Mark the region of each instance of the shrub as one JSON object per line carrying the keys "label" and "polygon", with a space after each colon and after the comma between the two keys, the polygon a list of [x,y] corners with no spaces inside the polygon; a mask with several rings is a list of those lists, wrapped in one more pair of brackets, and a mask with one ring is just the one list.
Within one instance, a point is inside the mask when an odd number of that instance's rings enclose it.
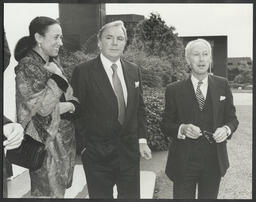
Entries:
{"label": "shrub", "polygon": [[169,83],[170,83],[174,80],[179,80],[183,79],[186,75],[187,68],[186,63],[184,57],[184,47],[182,41],[175,32],[175,28],[172,26],[170,27],[166,25],[165,21],[161,19],[160,15],[158,14],[151,13],[150,18],[140,21],[134,29],[134,36],[131,43],[126,49],[124,56],[126,59],[139,65],[142,67],[142,78],[143,84],[149,87],[165,87]]}
{"label": "shrub", "polygon": [[238,75],[234,78],[234,82],[237,83],[241,84],[245,83],[249,83],[252,84],[253,77],[252,74],[252,70],[245,70],[243,71]]}
{"label": "shrub", "polygon": [[64,47],[62,47],[59,54],[60,59],[62,67],[66,76],[67,76],[68,81],[70,82],[70,81],[72,74],[73,71],[76,66],[82,63],[90,60],[97,56],[95,55],[97,54],[84,54],[84,52],[80,51],[76,51],[74,52],[69,50]]}
{"label": "shrub", "polygon": [[160,127],[160,123],[162,119],[162,115],[164,108],[164,88],[145,88],[144,91],[144,99],[146,107],[146,123],[148,138],[148,144],[152,151],[163,151],[168,149],[168,144],[169,146],[170,139],[168,138],[161,132]]}

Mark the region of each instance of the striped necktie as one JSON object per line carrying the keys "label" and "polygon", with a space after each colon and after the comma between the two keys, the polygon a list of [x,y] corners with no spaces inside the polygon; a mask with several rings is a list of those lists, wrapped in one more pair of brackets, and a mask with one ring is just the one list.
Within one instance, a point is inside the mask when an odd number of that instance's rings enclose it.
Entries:
{"label": "striped necktie", "polygon": [[199,81],[197,87],[196,92],[196,96],[199,106],[200,110],[202,111],[204,106],[205,100],[201,90],[200,87],[203,83],[202,81]]}
{"label": "striped necktie", "polygon": [[125,114],[125,103],[123,91],[122,87],[121,82],[117,74],[117,67],[119,67],[115,64],[111,64],[113,65],[111,67],[113,71],[112,78],[114,89],[115,94],[117,98],[118,104],[118,120],[122,126],[123,122],[124,124]]}

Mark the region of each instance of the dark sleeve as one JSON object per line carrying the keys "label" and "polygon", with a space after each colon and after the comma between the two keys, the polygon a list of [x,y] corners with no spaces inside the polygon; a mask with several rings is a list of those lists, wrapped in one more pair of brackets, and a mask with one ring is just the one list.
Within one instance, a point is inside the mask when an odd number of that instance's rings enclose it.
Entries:
{"label": "dark sleeve", "polygon": [[59,88],[64,92],[66,92],[67,88],[68,88],[68,84],[67,81],[58,75],[56,74],[52,74],[51,79],[53,79],[56,83]]}
{"label": "dark sleeve", "polygon": [[81,66],[78,66],[74,68],[74,70],[72,74],[71,81],[71,85],[73,89],[73,96],[77,98],[78,98],[78,99],[80,102],[81,104],[81,96],[80,89],[81,87],[79,81],[79,74],[80,76],[79,67]]}
{"label": "dark sleeve", "polygon": [[74,122],[75,126],[75,134],[76,142],[77,154],[80,155],[82,151],[85,147],[84,144],[86,137],[86,136],[83,131],[83,128],[86,127],[86,123],[84,122],[83,121],[83,116],[82,118],[84,112],[81,112],[84,107],[85,109],[86,91],[82,85],[83,85],[80,80],[80,74],[81,76],[80,70],[80,66],[76,66],[72,74],[71,83],[71,85],[73,89],[73,96],[77,98],[78,98],[79,102],[80,102],[79,113]]}
{"label": "dark sleeve", "polygon": [[143,93],[141,77],[140,69],[138,67],[139,81],[139,97],[138,114],[138,136],[139,140],[141,138],[147,138],[146,128],[145,123],[146,117],[145,106],[143,98]]}
{"label": "dark sleeve", "polygon": [[178,131],[180,123],[179,125],[177,122],[178,121],[177,114],[177,107],[175,103],[175,90],[173,86],[169,86],[166,88],[165,95],[165,106],[162,118],[161,125],[160,123],[161,130],[165,136],[171,137],[175,139],[177,138]]}
{"label": "dark sleeve", "polygon": [[231,134],[228,138],[230,139],[232,135],[236,130],[238,126],[239,122],[236,115],[236,109],[233,102],[233,96],[229,85],[227,80],[225,80],[226,97],[225,108],[225,115],[224,120],[225,124],[223,125],[227,125],[231,130]]}
{"label": "dark sleeve", "polygon": [[10,62],[11,53],[10,52],[8,44],[5,33],[4,31],[4,70],[7,68]]}

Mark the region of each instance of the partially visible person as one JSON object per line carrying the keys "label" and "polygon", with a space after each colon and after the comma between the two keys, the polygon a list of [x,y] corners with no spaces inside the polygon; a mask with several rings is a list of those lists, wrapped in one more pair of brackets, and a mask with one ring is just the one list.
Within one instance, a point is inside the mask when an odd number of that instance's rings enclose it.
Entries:
{"label": "partially visible person", "polygon": [[24,37],[19,40],[15,48],[14,55],[19,64],[15,67],[16,79],[16,95],[17,121],[23,126],[25,133],[31,136],[35,139],[44,143],[47,150],[47,154],[42,167],[35,171],[29,171],[31,182],[31,195],[36,197],[64,198],[65,190],[71,186],[72,182],[75,160],[76,149],[75,144],[74,127],[71,120],[75,118],[77,114],[79,106],[79,102],[73,95],[73,91],[66,78],[58,60],[58,56],[59,50],[62,45],[62,29],[57,21],[48,17],[41,16],[33,19],[29,26],[29,36]]}
{"label": "partially visible person", "polygon": [[7,39],[6,38],[6,37],[5,30],[3,34],[4,34],[4,70],[7,68],[10,62],[10,59],[11,55]]}
{"label": "partially visible person", "polygon": [[[3,145],[5,150],[10,150],[18,148],[21,144],[24,136],[23,129],[23,127],[18,123],[14,123],[4,116],[3,117],[3,134],[5,138],[3,138]],[[8,197],[7,182],[8,175],[6,166],[7,166],[8,161],[7,163],[4,153],[3,155],[3,193],[2,197],[5,198],[7,198]]]}
{"label": "partially visible person", "polygon": [[[24,135],[22,126],[18,123],[14,123],[7,118],[8,117],[3,116],[3,133],[4,137],[3,140],[3,145],[5,150],[9,150],[18,148],[21,145]],[[7,168],[8,163],[5,158],[5,156],[3,153],[3,193],[2,197],[5,198],[9,197],[8,196],[7,185],[7,179],[8,175]],[[4,31],[4,70],[7,68],[10,62],[10,58],[11,56],[8,44],[5,33]],[[9,167],[10,169],[11,167],[11,163]]]}
{"label": "partially visible person", "polygon": [[170,148],[166,168],[166,175],[174,182],[173,191],[174,199],[192,199],[196,198],[196,186],[198,191],[198,199],[216,199],[218,195],[220,180],[225,174],[229,166],[228,154],[226,144],[228,139],[230,139],[238,126],[238,121],[236,115],[236,110],[233,101],[233,97],[227,79],[220,77],[208,74],[208,70],[212,61],[212,50],[209,42],[203,39],[198,39],[189,42],[185,49],[185,54],[187,62],[191,70],[191,76],[186,80],[172,83],[167,87],[165,95],[165,108],[161,128],[164,134],[173,138],[173,143]]}
{"label": "partially visible person", "polygon": [[125,60],[121,59],[127,40],[127,35],[126,30],[122,21],[114,21],[103,26],[98,33],[98,45],[101,52],[99,56],[92,60],[76,67],[73,73],[72,80],[72,85],[74,89],[74,93],[80,101],[81,105],[81,111],[77,126],[79,141],[82,146],[81,156],[86,176],[89,198],[113,198],[113,188],[116,184],[118,193],[117,198],[131,198],[136,199],[140,198],[140,155],[146,159],[151,159],[151,151],[147,144],[147,137],[145,125],[145,106],[143,101],[140,70],[138,66]]}

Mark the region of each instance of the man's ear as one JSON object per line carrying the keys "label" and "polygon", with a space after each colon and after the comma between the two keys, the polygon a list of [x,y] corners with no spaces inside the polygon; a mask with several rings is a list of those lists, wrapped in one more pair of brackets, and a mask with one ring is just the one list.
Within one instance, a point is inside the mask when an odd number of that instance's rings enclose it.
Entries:
{"label": "man's ear", "polygon": [[102,48],[102,46],[101,41],[98,41],[98,47],[100,51]]}
{"label": "man's ear", "polygon": [[188,65],[190,66],[190,61],[188,57],[185,58]]}

